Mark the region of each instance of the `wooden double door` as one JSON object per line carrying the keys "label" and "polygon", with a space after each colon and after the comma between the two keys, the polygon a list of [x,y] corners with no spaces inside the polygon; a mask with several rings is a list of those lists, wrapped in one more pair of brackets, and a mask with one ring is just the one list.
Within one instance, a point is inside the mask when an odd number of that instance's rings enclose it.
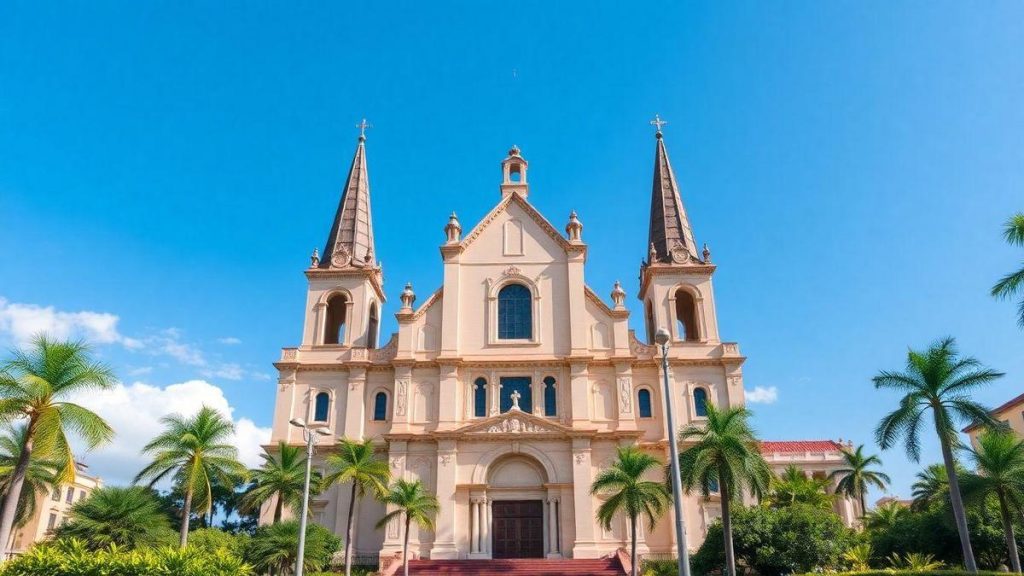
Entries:
{"label": "wooden double door", "polygon": [[508,501],[498,500],[493,503],[492,514],[493,558],[542,558],[544,554],[544,509],[542,500],[520,500]]}

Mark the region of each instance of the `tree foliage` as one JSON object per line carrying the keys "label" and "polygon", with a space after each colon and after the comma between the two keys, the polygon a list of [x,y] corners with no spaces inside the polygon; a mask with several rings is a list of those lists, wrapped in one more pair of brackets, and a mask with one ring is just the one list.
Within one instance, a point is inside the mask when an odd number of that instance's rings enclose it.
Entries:
{"label": "tree foliage", "polygon": [[[1018,325],[1024,329],[1024,264],[1021,268],[1006,275],[995,284],[991,290],[992,296],[1003,299],[1011,298],[1015,295],[1020,295],[1021,299],[1018,305]],[[1024,247],[1024,211],[1011,216],[1004,225],[1004,238],[1008,244]]]}
{"label": "tree foliage", "polygon": [[174,543],[174,533],[170,523],[169,513],[151,489],[140,487],[103,487],[92,492],[86,499],[76,502],[69,511],[68,520],[56,530],[56,538],[75,538],[91,550],[99,550],[114,545],[125,550],[163,546]]}
{"label": "tree foliage", "polygon": [[[246,548],[245,560],[262,573],[272,570],[277,574],[292,574],[298,555],[299,521],[286,521],[260,527],[251,538]],[[341,540],[327,529],[314,523],[309,523],[307,527],[303,563],[304,571],[312,572],[324,569],[328,565],[333,554],[340,549]]]}

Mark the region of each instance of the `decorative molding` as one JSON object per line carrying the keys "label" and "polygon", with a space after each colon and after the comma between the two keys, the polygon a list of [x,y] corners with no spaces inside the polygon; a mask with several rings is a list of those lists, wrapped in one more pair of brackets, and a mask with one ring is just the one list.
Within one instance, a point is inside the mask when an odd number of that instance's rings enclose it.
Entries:
{"label": "decorative molding", "polygon": [[639,358],[653,358],[657,352],[657,346],[643,343],[638,340],[634,330],[629,330],[629,346],[631,354]]}
{"label": "decorative molding", "polygon": [[633,394],[631,377],[627,376],[618,377],[619,401],[620,412],[627,414],[631,414],[633,412],[632,405],[632,394]]}
{"label": "decorative molding", "polygon": [[430,307],[439,299],[443,296],[443,287],[437,289],[431,296],[427,298],[421,306],[417,308],[412,317],[413,321],[423,316]]}
{"label": "decorative molding", "polygon": [[396,381],[395,404],[395,412],[396,416],[405,416],[407,413],[407,400],[410,381],[406,379],[403,379]]}
{"label": "decorative molding", "polygon": [[383,347],[375,349],[371,349],[369,352],[369,358],[371,362],[380,363],[384,363],[389,362],[397,356],[398,340],[398,333],[393,333],[387,344]]}

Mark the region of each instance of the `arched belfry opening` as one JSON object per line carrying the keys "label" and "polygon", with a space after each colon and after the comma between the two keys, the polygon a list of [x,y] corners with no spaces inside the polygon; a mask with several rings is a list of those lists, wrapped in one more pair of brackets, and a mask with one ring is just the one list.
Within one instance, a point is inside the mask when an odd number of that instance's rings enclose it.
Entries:
{"label": "arched belfry opening", "polygon": [[697,320],[697,303],[692,293],[684,288],[678,288],[675,294],[675,311],[677,334],[678,339],[690,342],[700,341],[700,337]]}
{"label": "arched belfry opening", "polygon": [[372,349],[376,349],[378,344],[379,322],[378,306],[376,302],[373,302],[370,307],[369,314],[369,318],[368,322],[366,347]]}
{"label": "arched belfry opening", "polygon": [[345,342],[345,336],[344,336],[348,303],[348,298],[343,294],[340,293],[332,295],[327,301],[325,329],[323,340],[323,344],[341,344]]}

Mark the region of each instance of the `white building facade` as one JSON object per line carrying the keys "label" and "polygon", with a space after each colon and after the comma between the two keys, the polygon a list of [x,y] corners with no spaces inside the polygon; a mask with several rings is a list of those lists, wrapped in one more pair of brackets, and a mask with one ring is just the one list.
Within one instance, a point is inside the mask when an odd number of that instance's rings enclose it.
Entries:
{"label": "white building facade", "polygon": [[[337,438],[374,439],[394,476],[421,480],[440,502],[436,531],[411,533],[411,551],[417,557],[437,559],[533,557],[592,558],[608,555],[629,542],[625,518],[606,531],[594,521],[600,498],[589,493],[594,476],[613,461],[617,446],[633,443],[667,460],[665,402],[670,402],[680,426],[701,421],[706,403],[735,407],[744,404],[743,357],[736,342],[722,341],[718,329],[710,252],[697,248],[660,130],[657,134],[649,235],[637,310],[644,317],[647,335],[636,336],[630,330],[626,295],[619,285],[605,288],[608,300],[586,284],[587,249],[581,222],[573,211],[559,230],[529,203],[528,163],[515,147],[502,162],[500,197],[494,208],[467,232],[452,213],[440,249],[444,285],[419,299],[408,284],[399,296],[398,331],[381,345],[378,332],[385,299],[383,275],[375,256],[365,138],[361,136],[324,252],[315,254],[306,273],[309,283],[302,343],[281,353],[272,442],[302,443],[301,431],[287,424],[295,417],[330,430],[332,437],[317,448],[317,467]],[[368,497],[357,504],[356,553],[392,558],[401,548],[400,524],[374,529],[385,509]],[[343,535],[350,490],[337,485],[312,501],[314,520]],[[684,502],[690,549],[698,547],[711,520],[721,514],[719,500],[692,495]],[[653,530],[640,529],[641,553],[673,552],[671,511]],[[656,328],[665,326],[672,335],[669,357],[671,396],[662,395],[659,352],[649,343]]]}

